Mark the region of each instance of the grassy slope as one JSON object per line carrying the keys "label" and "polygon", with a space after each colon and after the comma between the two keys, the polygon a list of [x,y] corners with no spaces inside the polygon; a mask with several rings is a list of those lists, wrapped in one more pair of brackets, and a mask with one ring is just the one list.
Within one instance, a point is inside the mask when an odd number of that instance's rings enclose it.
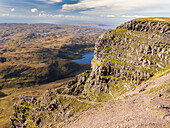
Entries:
{"label": "grassy slope", "polygon": [[169,18],[167,17],[149,17],[147,18],[141,18],[135,19],[133,20],[140,21],[152,21],[163,22],[170,23],[170,16]]}
{"label": "grassy slope", "polygon": [[[9,118],[13,112],[13,107],[12,107],[15,102],[18,101],[18,96],[21,95],[31,95],[37,97],[39,97],[43,95],[48,88],[52,89],[55,88],[59,87],[61,85],[65,82],[72,78],[67,78],[69,79],[60,80],[56,82],[48,83],[50,84],[45,84],[41,86],[25,88],[16,88],[2,89],[1,91],[4,93],[8,95],[8,96],[1,98],[0,99],[0,127],[4,128],[9,127],[9,122],[8,124]],[[156,73],[156,74],[147,81],[145,82],[148,82],[156,79],[170,72],[170,68],[169,66],[165,68]],[[160,87],[156,87],[151,89],[148,93],[152,93],[156,91],[156,92],[165,87],[169,87],[170,86],[168,83],[167,85],[163,85]]]}
{"label": "grassy slope", "polygon": [[[0,37],[5,37],[0,39],[0,58],[2,57],[6,58],[6,62],[0,63],[0,88],[13,87],[17,87],[21,86],[23,87],[50,82],[53,81],[68,77],[72,77],[75,72],[80,71],[84,71],[82,65],[76,64],[72,66],[74,62],[68,61],[72,59],[81,58],[81,55],[77,55],[84,51],[84,52],[91,51],[95,48],[93,46],[97,37],[106,30],[94,28],[86,27],[79,25],[67,25],[45,24],[0,24],[1,28],[0,27],[1,34],[0,32]],[[54,35],[61,35],[65,34],[69,36],[63,36],[57,37]],[[47,63],[42,65],[39,63],[45,63],[43,62]],[[90,70],[90,66],[89,68],[84,70]],[[61,56],[61,51],[63,55],[65,56]],[[6,25],[7,27],[2,28]]]}
{"label": "grassy slope", "polygon": [[2,89],[1,91],[5,93],[6,94],[8,94],[8,96],[1,98],[0,99],[0,128],[8,128],[9,126],[9,117],[12,115],[13,111],[13,105],[17,100],[18,102],[18,96],[21,95],[29,95],[33,96],[38,97],[42,96],[48,88],[51,89],[56,88],[63,84],[63,83],[67,81],[72,78],[68,78],[66,79],[60,80],[56,82],[48,83],[50,84],[45,84],[41,86],[25,88],[16,88]]}
{"label": "grassy slope", "polygon": [[[14,104],[17,100],[18,102],[18,96],[21,95],[31,95],[37,97],[38,97],[42,96],[45,91],[49,88],[53,88],[57,87],[62,84],[62,83],[67,81],[69,79],[64,79],[66,80],[62,80],[55,82],[51,83],[36,87],[32,88],[34,87],[26,88],[19,89],[13,88],[0,90],[6,94],[10,95],[2,98],[0,98],[0,127],[9,127],[9,126],[8,122],[9,118],[13,112],[13,107],[12,109],[13,102]],[[155,76],[154,76],[149,80],[152,80],[158,78],[163,75],[169,72],[170,71],[170,67],[168,66],[167,68],[162,70],[155,74]],[[170,21],[169,19],[168,23]],[[156,19],[158,19],[157,17]],[[149,18],[148,20],[150,20]],[[146,21],[146,18],[145,19]]]}
{"label": "grassy slope", "polygon": [[160,77],[170,72],[170,65],[167,66],[167,67],[161,70],[156,73],[155,74],[155,75],[145,82],[147,83],[151,81],[151,80],[155,80],[155,79]]}

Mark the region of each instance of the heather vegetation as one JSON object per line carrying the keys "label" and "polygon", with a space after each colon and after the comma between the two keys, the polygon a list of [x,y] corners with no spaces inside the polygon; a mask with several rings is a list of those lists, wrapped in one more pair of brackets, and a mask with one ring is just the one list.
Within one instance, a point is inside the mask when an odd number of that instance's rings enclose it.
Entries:
{"label": "heather vegetation", "polygon": [[[0,91],[9,96],[7,96],[0,98],[0,113],[1,111],[0,123],[2,122],[3,126],[9,126],[6,120],[7,118],[10,120],[10,127],[16,128],[25,127],[45,127],[49,128],[58,127],[74,128],[81,127],[116,127],[120,128],[127,127],[161,127],[159,128],[169,127],[169,89],[170,91],[169,82],[170,78],[169,61],[170,56],[169,45],[170,39],[169,18],[143,18],[129,21],[112,30],[108,31],[100,36],[95,42],[94,57],[91,64],[91,70],[86,71],[74,77],[39,86],[39,84],[52,81],[47,78],[57,78],[57,73],[60,73],[60,79],[62,75],[68,77],[77,71],[81,72],[86,65],[70,62],[69,59],[82,57],[79,54],[84,51],[91,51],[93,43],[86,42],[84,38],[85,37],[77,38],[77,35],[68,39],[74,41],[70,44],[69,42],[63,42],[71,35],[68,33],[64,33],[55,35],[60,42],[60,47],[50,49],[46,47],[46,50],[41,50],[45,56],[37,61],[33,60],[28,62],[30,64],[34,63],[34,73],[30,73],[29,70],[33,70],[26,64],[17,65],[12,73],[8,70],[2,70],[2,73],[8,73],[6,77],[2,76],[3,84]],[[15,83],[16,87],[21,87],[28,86],[24,88],[6,88],[5,83],[15,82],[17,80],[26,80],[28,85],[31,85],[28,79],[30,77],[37,81],[31,86],[24,85],[22,86]],[[10,61],[2,55],[1,62],[3,64]],[[78,26],[73,27],[67,26],[67,32]],[[12,103],[14,111],[12,115],[12,109],[8,110],[7,107],[12,108]],[[44,33],[50,35],[52,31]],[[78,42],[76,41],[82,39],[82,43]],[[11,114],[5,115],[7,111]],[[67,72],[70,75],[63,74]],[[48,55],[48,59],[44,57]],[[61,25],[59,30],[62,30]],[[15,77],[8,77],[10,76],[17,76]],[[82,26],[86,28],[88,26]],[[46,46],[46,43],[42,45]]]}
{"label": "heather vegetation", "polygon": [[95,50],[94,49],[94,44],[96,39],[100,34],[104,32],[104,29],[92,28],[88,25],[67,25],[45,24],[0,24],[0,85],[1,88],[22,87],[26,87],[35,85],[39,85],[50,82],[60,79],[73,76],[85,70],[90,69],[90,65],[84,65],[76,63],[69,61],[72,59],[77,59],[82,57],[81,53]]}
{"label": "heather vegetation", "polygon": [[80,64],[69,61],[72,59],[77,59],[82,57],[81,53],[95,50],[94,49],[94,44],[96,39],[99,35],[105,31],[104,29],[92,28],[88,25],[79,24],[75,25],[67,25],[45,24],[7,24],[3,23],[5,24],[0,24],[0,126],[5,127],[9,127],[9,116],[13,113],[12,107],[14,103],[18,100],[18,95],[32,95],[36,97],[40,97],[48,88],[55,88],[59,86],[64,84],[67,80],[59,81],[45,85],[42,84],[73,76],[91,68],[89,64]]}

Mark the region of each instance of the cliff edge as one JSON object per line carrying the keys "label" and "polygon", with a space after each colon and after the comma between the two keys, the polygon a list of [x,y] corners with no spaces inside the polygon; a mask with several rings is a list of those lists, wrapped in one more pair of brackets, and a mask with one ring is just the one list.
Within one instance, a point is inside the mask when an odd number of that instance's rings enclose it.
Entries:
{"label": "cliff edge", "polygon": [[[125,23],[112,30],[109,31],[100,36],[95,45],[94,58],[91,64],[91,70],[78,75],[76,78],[68,82],[67,86],[47,91],[42,98],[37,99],[31,96],[20,96],[20,101],[13,106],[15,111],[13,115],[10,119],[10,123],[11,127],[58,127],[62,127],[76,118],[80,116],[82,112],[96,108],[104,103],[116,103],[120,105],[121,103],[115,102],[118,100],[124,100],[128,97],[135,96],[146,91],[148,91],[155,86],[159,86],[155,84],[147,84],[147,80],[154,77],[158,72],[162,72],[156,77],[159,77],[168,73],[170,68],[170,59],[169,61],[170,53],[170,18],[144,18],[142,19],[136,19]],[[162,80],[161,86],[162,92],[165,92],[166,100],[168,100],[169,77],[166,77],[166,80]],[[167,118],[170,106],[160,106],[160,108],[168,108],[163,118]],[[129,105],[134,99],[131,97],[125,106],[134,108],[134,106]],[[81,127],[83,126],[76,125],[72,127]],[[139,96],[140,101],[144,99]],[[145,97],[149,97],[152,99],[149,94]],[[140,104],[144,102],[140,102],[136,107]],[[125,110],[121,106],[120,109]],[[136,93],[133,92],[137,89]],[[163,125],[159,126],[163,128]],[[147,90],[146,87],[150,88]],[[146,107],[141,107],[142,109]]]}
{"label": "cliff edge", "polygon": [[[124,24],[119,26],[115,29],[111,30],[100,36],[95,45],[94,58],[91,64],[91,72],[87,72],[83,74],[81,79],[80,75],[75,81],[70,81],[68,88],[69,91],[65,93],[74,94],[76,93],[71,89],[75,88],[79,88],[83,85],[82,90],[77,91],[76,95],[83,94],[83,98],[87,98],[90,100],[96,100],[102,95],[100,94],[104,93],[106,97],[106,92],[109,96],[113,96],[117,93],[114,92],[119,92],[119,95],[124,93],[128,90],[134,88],[138,85],[140,85],[142,81],[148,80],[151,77],[158,71],[164,68],[169,66],[170,60],[169,61],[170,53],[170,27],[169,18],[152,18],[148,19],[138,19],[130,21]],[[167,20],[167,22],[164,21]]]}

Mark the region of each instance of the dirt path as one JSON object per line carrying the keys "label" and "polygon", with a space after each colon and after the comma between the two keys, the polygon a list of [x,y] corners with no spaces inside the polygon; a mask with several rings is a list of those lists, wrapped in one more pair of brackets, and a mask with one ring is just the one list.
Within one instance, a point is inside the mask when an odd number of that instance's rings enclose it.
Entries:
{"label": "dirt path", "polygon": [[68,128],[129,128],[127,127],[134,128],[143,128],[147,127],[156,128],[169,128],[170,126],[170,100],[168,94],[164,94],[164,96],[160,97],[157,95],[151,95],[145,94],[147,95],[132,97],[125,101],[111,102],[105,106],[105,107],[98,111],[99,110],[90,110],[80,116],[79,119],[74,122],[73,122],[68,125],[64,127]]}
{"label": "dirt path", "polygon": [[[169,73],[152,81],[150,81],[147,85],[146,90],[149,90],[154,87],[157,87],[163,84],[167,84],[170,83],[170,71]],[[145,83],[145,85],[146,85],[146,84]]]}
{"label": "dirt path", "polygon": [[[119,101],[113,102],[115,101],[109,101],[106,106],[98,110],[94,109],[89,110],[85,112],[74,121],[66,125],[65,128],[170,128],[170,94],[165,92],[159,93],[155,93],[151,94],[143,93],[154,87],[157,87],[163,84],[167,84],[170,83],[170,73],[167,74],[148,83],[148,85],[144,84],[142,85],[138,88],[136,88],[134,92],[130,92],[137,95],[129,97],[128,99],[122,99]],[[142,88],[145,87],[145,91],[141,93],[139,93],[140,89]]]}
{"label": "dirt path", "polygon": [[79,99],[80,98],[72,95],[62,95],[60,94],[59,96],[70,98],[71,98],[83,103],[89,104],[93,105],[91,104],[100,104],[97,102],[87,100],[83,100]]}

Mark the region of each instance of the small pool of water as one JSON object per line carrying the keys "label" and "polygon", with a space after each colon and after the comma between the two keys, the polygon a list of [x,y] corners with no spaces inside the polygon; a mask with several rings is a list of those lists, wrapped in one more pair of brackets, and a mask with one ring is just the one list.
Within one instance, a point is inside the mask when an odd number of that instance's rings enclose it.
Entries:
{"label": "small pool of water", "polygon": [[67,34],[63,34],[59,35],[55,35],[58,39],[58,37],[69,36]]}
{"label": "small pool of water", "polygon": [[40,65],[45,65],[47,63],[40,63]]}
{"label": "small pool of water", "polygon": [[84,64],[90,64],[92,59],[94,58],[94,52],[88,52],[83,54],[83,58],[81,59],[71,60],[74,62]]}
{"label": "small pool of water", "polygon": [[113,29],[117,26],[115,25],[101,25],[97,26],[91,26],[89,27],[95,28],[108,29]]}
{"label": "small pool of water", "polygon": [[50,34],[52,32],[49,31],[47,32],[43,32],[43,34]]}
{"label": "small pool of water", "polygon": [[0,26],[0,28],[8,28],[10,27],[4,26]]}

